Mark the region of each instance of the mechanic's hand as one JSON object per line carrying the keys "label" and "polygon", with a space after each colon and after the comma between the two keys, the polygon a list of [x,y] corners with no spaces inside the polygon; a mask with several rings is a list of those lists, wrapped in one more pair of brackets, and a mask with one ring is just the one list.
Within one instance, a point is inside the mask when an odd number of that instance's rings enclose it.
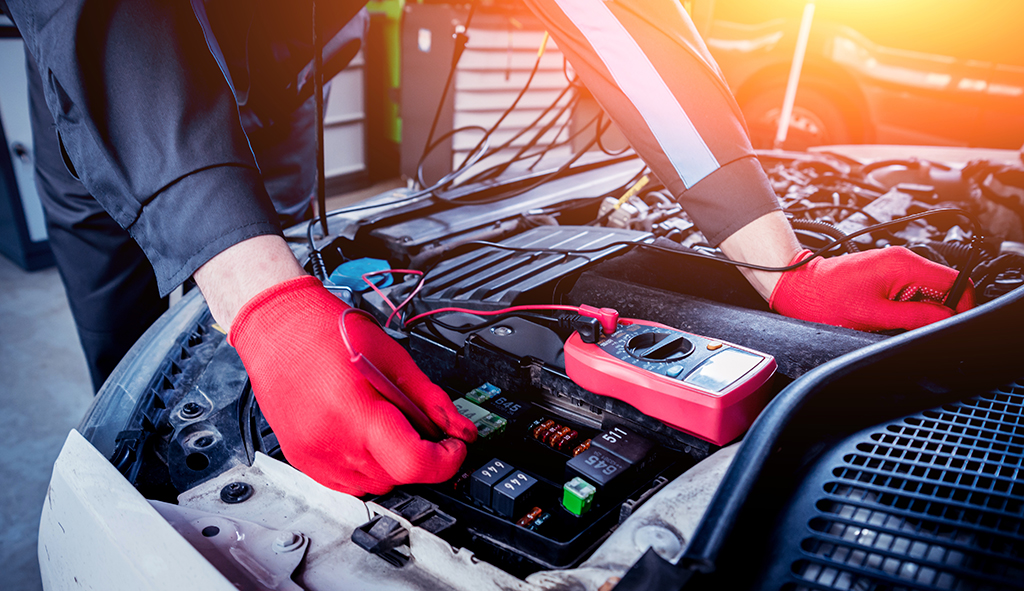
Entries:
{"label": "mechanic's hand", "polygon": [[259,405],[290,463],[325,486],[355,495],[382,494],[398,484],[441,482],[452,477],[466,456],[465,442],[476,439],[476,427],[458,412],[447,395],[420,371],[404,349],[367,318],[351,315],[345,322],[353,351],[362,352],[450,437],[438,443],[422,440],[399,409],[382,397],[351,364],[338,329],[339,314],[348,307],[328,292],[315,277],[306,276],[285,281],[258,294],[242,307],[231,328],[229,338],[246,366]]}
{"label": "mechanic's hand", "polygon": [[[953,316],[953,311],[941,304],[956,279],[957,271],[930,261],[900,246],[829,258],[817,258],[797,269],[784,273],[772,293],[769,303],[772,309],[788,317],[867,331],[916,328]],[[974,305],[974,288],[968,285],[956,308],[957,313],[971,309]],[[789,264],[794,264],[810,256],[811,252],[805,249]]]}

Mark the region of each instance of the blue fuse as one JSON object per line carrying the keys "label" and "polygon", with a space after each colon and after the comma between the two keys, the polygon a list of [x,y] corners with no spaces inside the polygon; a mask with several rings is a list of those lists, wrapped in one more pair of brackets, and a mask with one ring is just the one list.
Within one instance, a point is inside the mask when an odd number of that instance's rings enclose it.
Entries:
{"label": "blue fuse", "polygon": [[544,513],[528,524],[527,528],[532,531],[537,531],[550,517],[551,513]]}
{"label": "blue fuse", "polygon": [[500,394],[501,392],[500,388],[489,383],[485,383],[466,394],[465,398],[477,404],[482,404]]}

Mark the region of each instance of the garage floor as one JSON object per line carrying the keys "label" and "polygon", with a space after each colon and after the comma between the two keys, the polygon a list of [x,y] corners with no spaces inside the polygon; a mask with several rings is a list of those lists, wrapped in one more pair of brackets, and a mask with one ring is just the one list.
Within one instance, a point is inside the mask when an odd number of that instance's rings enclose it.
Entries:
{"label": "garage floor", "polygon": [[[77,425],[93,398],[86,366],[58,273],[55,268],[28,273],[0,255],[0,449],[5,450],[0,456],[0,589],[7,591],[34,591],[42,589],[36,553],[37,528],[52,466],[70,429]],[[399,180],[381,182],[367,189],[327,199],[329,210],[402,186]]]}
{"label": "garage floor", "polygon": [[81,419],[92,399],[89,376],[59,276],[55,268],[29,273],[0,256],[0,448],[5,451],[0,457],[0,581],[0,588],[15,591],[41,589],[36,552],[36,531],[52,465],[69,431]]}

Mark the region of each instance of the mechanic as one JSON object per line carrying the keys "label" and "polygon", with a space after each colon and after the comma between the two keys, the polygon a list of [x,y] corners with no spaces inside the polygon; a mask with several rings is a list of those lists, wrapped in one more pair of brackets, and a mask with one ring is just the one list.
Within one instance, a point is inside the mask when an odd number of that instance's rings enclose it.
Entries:
{"label": "mechanic", "polygon": [[[247,34],[259,22],[309,22],[309,3],[251,3],[229,0],[157,1],[7,0],[10,13],[38,66],[47,106],[56,123],[59,152],[114,221],[131,235],[153,266],[158,292],[165,294],[192,275],[246,367],[257,399],[289,462],[322,484],[351,494],[381,494],[399,483],[444,481],[456,472],[476,435],[474,426],[457,412],[446,394],[418,370],[406,351],[369,320],[354,317],[347,327],[354,350],[372,353],[374,363],[450,437],[439,442],[423,441],[398,409],[383,399],[349,363],[337,327],[343,304],[303,271],[283,239],[260,167],[265,165],[241,122],[238,105],[246,103],[239,75],[260,66],[247,51],[265,41],[276,58],[274,41]],[[800,247],[751,148],[738,107],[688,16],[676,0],[524,0],[548,29],[581,78],[659,179],[681,202],[707,238],[733,260],[779,268],[808,255]],[[743,269],[744,275],[775,311],[792,317],[868,330],[916,327],[951,316],[952,311],[934,302],[952,286],[956,273],[897,247],[829,259],[817,259],[787,274]],[[330,23],[346,23],[362,8],[363,0],[347,0],[330,3]],[[245,43],[221,46],[220,26],[238,28]],[[297,49],[290,61],[303,67],[312,59],[307,42],[305,55]],[[974,295],[968,290],[956,311],[971,308]]]}
{"label": "mechanic", "polygon": [[[159,293],[155,271],[138,245],[68,169],[54,130],[55,123],[46,105],[42,80],[30,52],[26,58],[37,189],[45,208],[49,241],[60,271],[95,392],[99,389],[124,355],[154,321],[167,309],[168,300]],[[213,10],[204,13],[202,23],[218,46],[209,48],[225,66],[235,94],[242,126],[259,164],[262,178],[283,228],[311,218],[316,164],[314,121],[315,102],[310,91],[304,101],[279,78],[286,75],[294,76],[295,65],[282,56],[248,55],[250,61],[285,62],[283,66],[271,65],[251,69],[237,57],[249,30],[224,25],[237,15]],[[370,20],[364,9],[333,35],[324,50],[332,60],[347,62],[357,51]],[[288,47],[285,38],[308,33],[308,19],[298,22],[301,15],[283,14],[291,20],[254,18],[251,27],[280,47]]]}

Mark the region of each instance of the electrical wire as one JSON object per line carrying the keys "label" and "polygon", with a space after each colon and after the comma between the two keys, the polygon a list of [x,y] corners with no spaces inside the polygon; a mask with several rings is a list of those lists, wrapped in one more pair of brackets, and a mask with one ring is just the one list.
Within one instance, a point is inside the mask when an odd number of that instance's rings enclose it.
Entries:
{"label": "electrical wire", "polygon": [[[326,218],[373,209],[401,205],[406,205],[434,198],[433,192],[440,188],[478,162],[483,156],[483,150],[487,149],[486,143],[478,155],[471,154],[464,166],[446,175],[432,186],[389,202],[352,206],[329,211],[322,217]],[[307,222],[306,236],[308,245],[311,250],[311,256],[320,256],[320,251],[316,246],[312,231],[315,226],[320,223],[321,215],[317,215]],[[486,132],[481,126],[466,126],[450,131],[437,141],[442,142],[446,136],[471,129],[478,129]]]}
{"label": "electrical wire", "polygon": [[485,135],[471,151],[471,153],[481,148],[481,146],[498,128],[505,119],[511,114],[528,91],[539,69],[549,38],[549,33],[545,31],[540,45],[537,52],[537,57],[525,83],[511,104],[502,113],[497,120],[487,131]]}
{"label": "electrical wire", "polygon": [[[597,140],[597,145],[600,150],[606,154],[613,157],[618,156],[622,154],[631,149],[631,146],[627,145],[623,148],[616,152],[612,152],[607,149],[602,143],[600,135],[604,135],[599,133]],[[603,119],[604,114],[603,110],[598,113],[599,118]]]}
{"label": "electrical wire", "polygon": [[412,300],[420,291],[425,286],[426,278],[425,274],[421,274],[421,277],[412,291],[398,306],[392,314],[388,316],[385,326],[391,323],[392,318],[399,314]]}
{"label": "electrical wire", "polygon": [[[578,101],[578,96],[574,96],[565,103],[554,116],[537,131],[531,139],[518,149],[516,153],[504,162],[482,172],[487,173],[486,178],[495,178],[501,175],[513,164],[527,158],[533,158],[534,154],[526,155],[526,153],[538,143],[568,110],[574,107]],[[541,154],[541,158],[549,150],[556,146],[554,141],[545,147]],[[571,122],[571,117],[567,117],[558,133],[560,134],[562,129]],[[539,122],[540,117],[530,124],[530,129]],[[539,159],[527,169],[532,170],[540,160]]]}
{"label": "electrical wire", "polygon": [[[565,120],[555,132],[550,143],[537,153],[531,154],[526,154],[525,158],[536,158],[532,164],[525,169],[532,172],[543,160],[546,155],[553,149],[567,145],[581,132],[571,132],[565,140],[558,140],[569,127],[573,121],[571,116],[565,118]],[[548,124],[539,133],[539,137],[547,133],[557,120],[557,117]],[[565,106],[568,108],[578,102],[577,96]]]}
{"label": "electrical wire", "polygon": [[[323,266],[322,254],[316,245],[312,229],[318,222],[323,228],[322,237],[330,236],[327,230],[327,220],[331,217],[370,209],[412,204],[417,202],[437,198],[436,191],[445,187],[485,158],[501,151],[538,124],[574,86],[573,80],[563,89],[558,98],[529,125],[496,149],[490,150],[489,138],[501,123],[513,111],[527,91],[538,70],[548,39],[546,35],[538,50],[538,55],[527,82],[511,105],[500,116],[498,122],[489,129],[478,126],[467,126],[451,130],[436,140],[434,138],[441,111],[467,40],[465,32],[469,30],[477,5],[474,1],[470,7],[463,32],[457,37],[451,65],[441,98],[429,131],[423,154],[418,162],[416,176],[421,190],[391,202],[345,208],[324,213],[325,206],[320,206],[320,211],[307,225],[307,240],[315,273],[319,268],[322,280],[327,276]],[[474,129],[484,132],[483,136],[461,165],[427,188],[423,177],[423,167],[427,156],[447,139],[458,133]],[[578,155],[542,182],[552,180],[563,173],[578,160]],[[556,121],[576,100],[575,95],[559,112],[552,122]],[[504,170],[520,156],[521,152],[517,156],[502,164],[499,173]],[[551,126],[546,126],[529,145],[533,145]],[[512,198],[523,190],[512,195],[502,196],[501,199]],[[465,182],[471,182],[479,178],[479,174]],[[486,175],[491,169],[480,172]]]}
{"label": "electrical wire", "polygon": [[510,193],[505,193],[488,198],[480,199],[474,199],[458,197],[446,200],[452,203],[462,203],[487,204],[505,200],[522,194],[563,176],[571,167],[575,163],[586,154],[589,149],[596,143],[596,136],[579,151],[557,169],[532,183],[524,187],[517,189]]}
{"label": "electrical wire", "polygon": [[311,19],[313,55],[313,75],[314,81],[313,92],[315,97],[314,116],[314,124],[316,136],[316,157],[317,171],[316,188],[318,211],[321,216],[322,230],[325,236],[329,234],[327,217],[322,215],[326,211],[325,176],[325,161],[323,99],[322,59],[322,43],[319,37],[316,0],[312,0],[312,15]]}
{"label": "electrical wire", "polygon": [[783,209],[784,213],[797,215],[807,213],[814,211],[833,210],[841,210],[850,211],[864,215],[869,221],[876,224],[882,222],[858,206],[853,206],[837,205],[827,204],[802,207],[792,207]]}
{"label": "electrical wire", "polygon": [[393,311],[398,309],[390,300],[377,286],[369,277],[387,274],[398,273],[413,274],[422,276],[422,271],[417,270],[395,269],[385,269],[383,270],[375,271],[364,273],[361,277],[364,282],[376,293],[380,296],[383,300]]}
{"label": "electrical wire", "polygon": [[[509,142],[493,151],[489,149],[489,138],[500,124],[512,111],[525,94],[538,69],[548,39],[546,35],[538,51],[538,56],[527,82],[511,106],[503,112],[496,124],[489,129],[476,125],[465,126],[451,130],[435,140],[434,136],[442,107],[464,47],[464,40],[457,40],[456,50],[438,109],[435,114],[422,155],[417,165],[417,179],[423,189],[392,202],[344,208],[323,214],[325,207],[320,208],[320,213],[309,221],[307,228],[307,241],[311,251],[311,258],[322,263],[321,253],[316,246],[312,233],[313,224],[320,223],[324,229],[323,236],[328,236],[326,220],[331,217],[381,207],[409,204],[434,197],[434,192],[442,188],[470,169],[484,158],[504,148],[519,136],[514,136]],[[471,130],[479,130],[485,134],[460,166],[429,186],[425,186],[423,176],[423,168],[426,158],[447,139],[457,134]],[[469,29],[477,4],[473,2],[466,20],[465,31]],[[567,86],[556,100],[560,99],[571,88]],[[520,133],[528,130],[529,126]]]}
{"label": "electrical wire", "polygon": [[[517,140],[537,125],[559,104],[564,97],[573,87],[570,85],[563,88],[554,101],[549,105],[532,121],[500,145],[492,149],[488,157],[499,153],[508,148]],[[489,178],[493,178],[502,172],[514,162],[514,157],[501,164],[494,166],[473,176],[465,181],[466,184]],[[575,105],[578,97],[574,96],[561,107],[554,118],[555,122],[570,108]],[[497,174],[491,172],[498,168]]]}
{"label": "electrical wire", "polygon": [[[439,121],[450,88],[459,62],[464,51],[469,38],[465,33],[468,31],[477,7],[478,3],[471,1],[469,10],[463,32],[456,35],[452,61],[442,92],[441,96],[430,127],[427,138],[424,145],[424,151],[418,163],[417,169],[419,170],[428,155],[426,149],[431,143]],[[421,183],[421,188],[426,183]]]}
{"label": "electrical wire", "polygon": [[[388,316],[383,326],[386,327],[390,324],[392,319],[419,293],[425,283],[424,278],[425,275],[423,271],[410,269],[386,269],[384,270],[369,272],[362,275],[363,281],[367,283],[372,290],[379,295],[388,306],[392,309],[392,313]],[[417,283],[416,287],[412,291],[401,303],[396,306],[369,278],[370,276],[396,273],[416,275],[421,278]]]}
{"label": "electrical wire", "polygon": [[[490,151],[486,157],[495,155],[510,147],[514,142],[524,135],[546,117],[553,110],[569,91],[574,88],[575,84],[571,83],[562,89],[558,96],[532,121],[499,146]],[[547,42],[546,36],[539,49],[537,58],[526,83],[514,101],[500,116],[498,122],[491,129],[492,133],[497,127],[514,109],[526,92],[540,66],[542,54]],[[522,153],[521,149],[517,154],[500,164],[480,172],[464,182],[467,184],[498,176],[520,157]],[[550,123],[544,128],[535,134],[534,138],[526,145],[531,145],[539,140],[551,125],[559,119],[566,110],[575,104],[577,98],[575,94],[560,110]]]}
{"label": "electrical wire", "polygon": [[[489,130],[477,125],[470,125],[457,128],[445,133],[432,144],[426,148],[425,154],[428,154],[441,145],[449,138],[459,133],[471,130],[479,130],[485,133],[478,144],[469,153],[465,161],[459,167],[443,176],[431,186],[422,190],[424,194],[432,195],[437,190],[445,186],[483,159],[487,154],[489,146],[489,137],[494,130],[493,128]],[[417,165],[417,179],[423,183],[423,166],[425,162],[425,157]]]}

